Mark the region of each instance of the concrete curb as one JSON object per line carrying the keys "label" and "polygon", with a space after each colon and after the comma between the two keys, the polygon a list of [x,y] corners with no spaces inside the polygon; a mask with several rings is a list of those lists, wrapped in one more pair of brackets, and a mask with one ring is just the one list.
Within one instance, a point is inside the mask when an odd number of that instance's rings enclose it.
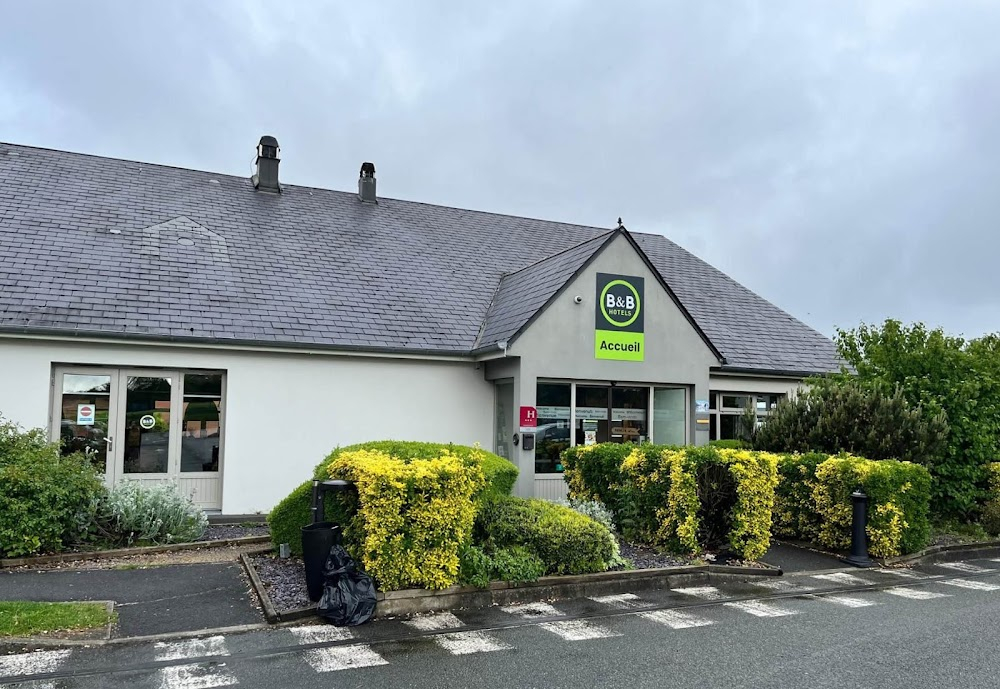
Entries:
{"label": "concrete curb", "polygon": [[975,556],[992,557],[1000,556],[1000,539],[980,542],[934,546],[912,554],[891,558],[876,560],[884,566],[889,566],[920,563],[931,563],[949,560],[956,556],[963,557]]}
{"label": "concrete curb", "polygon": [[264,623],[248,624],[160,634],[106,639],[74,640],[64,640],[44,638],[0,638],[0,649],[17,647],[22,648],[43,648],[117,646],[142,643],[150,643],[197,638],[207,636],[262,631],[272,628],[272,624]]}
{"label": "concrete curb", "polygon": [[245,537],[156,546],[114,549],[86,552],[57,554],[53,555],[7,559],[0,559],[0,569],[92,560],[99,560],[153,554],[212,548],[270,543],[270,536],[251,536]]}
{"label": "concrete curb", "polygon": [[[735,567],[719,565],[696,565],[690,566],[608,572],[592,574],[543,577],[534,582],[517,584],[493,581],[488,588],[465,586],[455,586],[439,591],[412,589],[377,593],[376,618],[381,618],[461,608],[483,608],[491,606],[620,593],[707,582],[711,575],[752,577],[765,576],[782,576],[782,570],[775,568]],[[247,555],[241,554],[240,560],[246,571],[268,622],[274,624],[317,617],[316,606],[280,611],[276,609]]]}

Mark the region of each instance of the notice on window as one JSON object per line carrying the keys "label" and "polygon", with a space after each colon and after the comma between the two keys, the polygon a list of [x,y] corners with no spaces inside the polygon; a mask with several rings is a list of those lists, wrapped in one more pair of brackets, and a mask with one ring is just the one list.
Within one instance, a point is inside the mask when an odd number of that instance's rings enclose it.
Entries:
{"label": "notice on window", "polygon": [[94,425],[96,412],[94,404],[79,404],[77,411],[77,425]]}
{"label": "notice on window", "polygon": [[644,314],[643,310],[644,290],[644,280],[640,277],[597,273],[597,293],[595,339],[595,358],[602,359],[633,361],[644,361]]}

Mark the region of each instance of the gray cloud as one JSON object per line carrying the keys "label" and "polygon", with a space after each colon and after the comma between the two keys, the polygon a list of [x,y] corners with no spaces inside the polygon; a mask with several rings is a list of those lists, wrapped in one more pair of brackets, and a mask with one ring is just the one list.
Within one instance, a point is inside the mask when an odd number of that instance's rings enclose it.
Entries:
{"label": "gray cloud", "polygon": [[615,3],[364,3],[317,7],[304,3],[26,3],[6,10],[0,33],[0,139],[246,175],[258,135],[273,132],[282,144],[285,181],[350,190],[362,160],[375,160],[383,195],[611,227],[620,214],[631,229],[665,234],[823,332],[889,316],[938,324],[970,336],[999,329],[1000,282],[993,264],[1000,251],[1000,184],[1000,44],[994,39],[1000,8],[990,3]]}

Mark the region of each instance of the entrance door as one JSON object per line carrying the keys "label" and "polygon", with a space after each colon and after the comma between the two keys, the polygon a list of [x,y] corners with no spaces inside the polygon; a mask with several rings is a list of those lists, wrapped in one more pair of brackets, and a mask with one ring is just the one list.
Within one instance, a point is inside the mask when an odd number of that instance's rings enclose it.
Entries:
{"label": "entrance door", "polygon": [[221,508],[222,374],[215,372],[186,372],[167,370],[81,368],[57,368],[54,379],[53,436],[61,440],[64,453],[86,451],[110,487],[128,479],[150,484],[173,482],[199,506],[212,510]]}

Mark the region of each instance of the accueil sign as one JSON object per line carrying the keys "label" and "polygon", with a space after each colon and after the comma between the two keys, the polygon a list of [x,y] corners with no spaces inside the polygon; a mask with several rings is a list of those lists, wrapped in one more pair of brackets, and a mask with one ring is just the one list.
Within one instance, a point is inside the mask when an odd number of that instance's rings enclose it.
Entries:
{"label": "accueil sign", "polygon": [[644,361],[644,279],[639,277],[597,273],[597,289],[595,344],[595,358],[600,359],[639,361]]}

